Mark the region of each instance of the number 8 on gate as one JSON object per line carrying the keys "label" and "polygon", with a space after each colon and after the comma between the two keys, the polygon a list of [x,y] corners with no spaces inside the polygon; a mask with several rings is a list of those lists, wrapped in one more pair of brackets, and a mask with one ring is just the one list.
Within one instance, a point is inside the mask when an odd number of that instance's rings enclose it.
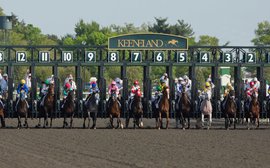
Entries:
{"label": "number 8 on gate", "polygon": [[117,51],[109,51],[108,54],[107,61],[110,62],[119,62],[119,52]]}

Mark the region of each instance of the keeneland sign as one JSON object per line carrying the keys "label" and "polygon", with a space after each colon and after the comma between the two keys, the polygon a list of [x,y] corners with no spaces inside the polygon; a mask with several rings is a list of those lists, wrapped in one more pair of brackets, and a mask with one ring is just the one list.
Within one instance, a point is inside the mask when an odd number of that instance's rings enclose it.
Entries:
{"label": "keeneland sign", "polygon": [[114,37],[109,38],[108,43],[108,49],[123,50],[158,50],[156,49],[163,50],[187,50],[188,48],[188,42],[187,38],[180,36],[165,34],[154,33],[151,33],[147,34],[134,34],[122,35]]}

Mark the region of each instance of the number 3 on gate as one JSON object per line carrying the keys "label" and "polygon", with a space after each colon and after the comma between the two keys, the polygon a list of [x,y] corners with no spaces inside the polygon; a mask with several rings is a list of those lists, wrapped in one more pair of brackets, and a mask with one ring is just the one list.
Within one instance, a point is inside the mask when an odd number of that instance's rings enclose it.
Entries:
{"label": "number 3 on gate", "polygon": [[199,59],[200,63],[210,63],[210,54],[207,52],[201,52],[200,55],[200,61]]}
{"label": "number 3 on gate", "polygon": [[119,62],[119,52],[117,51],[109,51],[108,54],[108,60],[107,58],[108,62]]}
{"label": "number 3 on gate", "polygon": [[164,51],[155,51],[154,54],[154,62],[159,62],[157,63],[161,62],[164,62],[164,58],[165,54]]}

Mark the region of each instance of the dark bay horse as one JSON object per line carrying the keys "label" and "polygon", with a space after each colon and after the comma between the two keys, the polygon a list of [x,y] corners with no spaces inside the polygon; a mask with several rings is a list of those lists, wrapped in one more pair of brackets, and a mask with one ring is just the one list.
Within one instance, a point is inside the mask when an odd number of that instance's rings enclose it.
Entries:
{"label": "dark bay horse", "polygon": [[167,91],[168,87],[166,86],[164,86],[162,92],[162,97],[159,104],[158,115],[156,115],[156,126],[159,130],[162,124],[162,115],[165,115],[166,117],[166,129],[168,129],[169,121],[169,111],[170,107],[169,102],[168,93]]}
{"label": "dark bay horse", "polygon": [[187,127],[189,130],[190,126],[190,115],[192,108],[191,102],[185,89],[185,85],[181,94],[181,95],[178,106],[180,108],[176,109],[176,114],[177,118],[176,119],[178,123],[178,118],[180,118],[180,121],[182,125],[182,129],[185,129],[186,121],[186,117],[188,121],[188,127]]}
{"label": "dark bay horse", "polygon": [[27,120],[28,116],[28,109],[27,104],[26,100],[27,101],[25,97],[26,94],[24,90],[21,90],[20,93],[18,103],[16,107],[17,116],[18,120],[18,129],[21,128],[22,128],[21,119],[21,117],[25,117],[25,122],[24,126],[27,128],[28,128],[28,124]]}
{"label": "dark bay horse", "polygon": [[98,102],[97,102],[99,95],[98,93],[93,92],[91,95],[90,93],[86,100],[84,106],[84,119],[83,128],[86,128],[85,123],[87,117],[88,119],[88,130],[90,127],[90,117],[92,117],[93,123],[92,127],[90,128],[95,129],[96,129],[96,124],[98,109]]}
{"label": "dark bay horse", "polygon": [[233,118],[234,128],[235,130],[236,128],[236,122],[237,106],[235,100],[235,91],[233,90],[231,90],[227,96],[226,99],[227,99],[224,107],[225,123],[225,129],[228,129],[231,124],[231,122],[230,118]]}
{"label": "dark bay horse", "polygon": [[248,124],[248,129],[250,129],[249,127],[249,123],[251,119],[251,122],[256,124],[256,128],[260,127],[259,126],[260,109],[260,105],[258,99],[258,94],[257,92],[253,92],[253,94],[251,96],[251,101],[249,107],[248,114],[247,112],[246,117]]}
{"label": "dark bay horse", "polygon": [[63,128],[65,128],[69,125],[68,124],[66,120],[67,117],[70,116],[70,128],[72,128],[73,124],[73,120],[75,107],[75,103],[74,96],[75,98],[74,94],[75,95],[73,90],[71,91],[69,91],[63,106],[63,116],[64,114]]}
{"label": "dark bay horse", "polygon": [[4,128],[5,126],[5,112],[4,103],[0,98],[0,112],[1,126],[2,127]]}
{"label": "dark bay horse", "polygon": [[44,123],[43,128],[46,128],[48,125],[48,121],[49,113],[51,118],[50,127],[52,127],[52,124],[53,114],[55,110],[55,106],[54,93],[54,84],[50,84],[49,86],[47,96],[46,94],[44,98],[44,102],[43,106],[40,106],[39,122],[37,126],[38,127],[42,126],[41,125],[41,117],[43,114],[44,118]]}
{"label": "dark bay horse", "polygon": [[114,93],[112,93],[111,101],[107,102],[109,103],[108,106],[107,112],[108,112],[110,119],[110,123],[112,128],[114,128],[113,121],[114,118],[117,118],[117,127],[115,128],[119,128],[119,125],[122,129],[123,127],[123,123],[122,125],[120,117],[121,111],[121,109],[117,99],[117,95]]}
{"label": "dark bay horse", "polygon": [[134,96],[133,101],[131,103],[131,111],[129,107],[129,115],[126,120],[126,128],[128,128],[129,122],[131,115],[133,118],[133,127],[135,130],[136,125],[140,128],[144,127],[143,126],[142,117],[143,119],[143,108],[141,98],[138,94],[137,92]]}

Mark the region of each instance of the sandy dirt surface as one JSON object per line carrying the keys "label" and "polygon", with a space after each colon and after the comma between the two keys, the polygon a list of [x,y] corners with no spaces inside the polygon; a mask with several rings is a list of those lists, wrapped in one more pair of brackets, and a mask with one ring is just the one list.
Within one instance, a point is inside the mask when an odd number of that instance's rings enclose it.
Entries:
{"label": "sandy dirt surface", "polygon": [[0,129],[0,168],[36,168],[40,167],[45,168],[60,168],[79,167],[92,168],[97,167],[104,168],[108,167],[113,168],[126,168],[130,167],[139,168],[143,167],[147,168],[152,167],[205,167],[209,168],[226,167],[241,167],[245,168],[270,167],[270,126],[265,124],[258,130],[246,130],[244,126],[238,126],[238,130],[224,130],[223,120],[216,120],[211,130],[201,129],[194,129],[194,122],[191,130],[174,129],[175,124],[172,119],[170,129],[163,130],[150,129],[154,127],[154,120],[144,120],[144,124],[147,129],[113,129],[105,129],[109,119],[98,119],[98,129],[94,130],[81,129],[83,119],[75,119],[75,129],[60,129],[62,125],[62,119],[54,120],[53,129],[36,129],[37,119],[29,120],[30,129],[16,129],[17,119],[6,119],[7,129]]}

